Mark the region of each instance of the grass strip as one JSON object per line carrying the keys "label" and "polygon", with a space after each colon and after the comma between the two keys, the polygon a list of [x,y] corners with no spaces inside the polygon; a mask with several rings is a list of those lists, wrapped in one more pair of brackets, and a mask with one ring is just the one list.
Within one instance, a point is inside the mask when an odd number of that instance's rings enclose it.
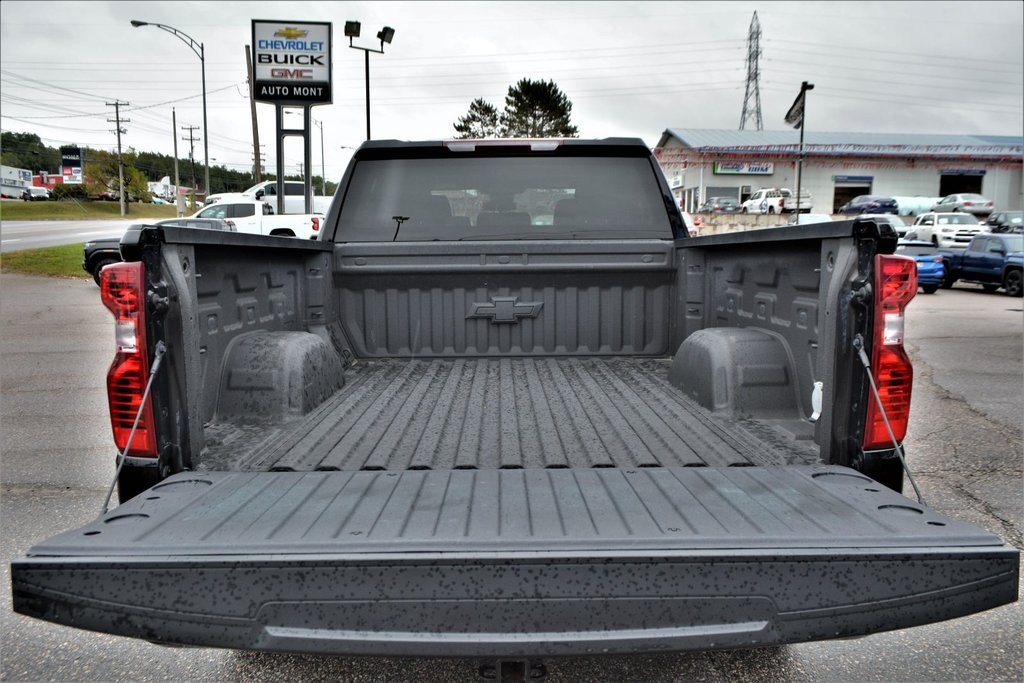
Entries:
{"label": "grass strip", "polygon": [[82,269],[83,243],[9,252],[0,255],[0,271],[7,273],[11,272],[54,277],[64,277],[80,279],[91,279],[91,275]]}
{"label": "grass strip", "polygon": [[[121,219],[119,203],[115,202],[87,201],[81,202],[63,200],[42,202],[6,201],[0,202],[0,220],[64,220],[87,219]],[[172,218],[176,216],[175,205],[159,205],[140,203],[129,203],[126,219],[165,218]]]}

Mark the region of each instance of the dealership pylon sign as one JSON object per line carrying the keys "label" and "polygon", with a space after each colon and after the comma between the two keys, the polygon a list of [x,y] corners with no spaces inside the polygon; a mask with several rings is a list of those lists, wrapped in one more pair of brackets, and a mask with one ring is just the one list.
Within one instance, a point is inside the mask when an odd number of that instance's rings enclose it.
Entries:
{"label": "dealership pylon sign", "polygon": [[278,21],[274,20],[252,20],[252,33],[254,80],[254,99],[259,102],[297,106],[317,104],[328,104],[332,102],[332,24],[327,22]]}

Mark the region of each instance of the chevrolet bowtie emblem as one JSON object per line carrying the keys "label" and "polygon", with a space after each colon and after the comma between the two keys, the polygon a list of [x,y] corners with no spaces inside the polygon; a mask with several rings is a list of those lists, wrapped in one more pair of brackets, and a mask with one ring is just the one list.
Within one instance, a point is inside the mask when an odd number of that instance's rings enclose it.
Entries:
{"label": "chevrolet bowtie emblem", "polygon": [[275,32],[275,37],[280,37],[288,39],[292,39],[304,37],[308,36],[308,31],[299,29],[292,27],[286,27]]}
{"label": "chevrolet bowtie emblem", "polygon": [[518,323],[520,318],[537,318],[543,306],[543,302],[523,303],[517,303],[517,297],[492,297],[490,302],[484,303],[477,302],[473,303],[470,313],[465,317],[470,318],[489,318],[493,324],[504,323]]}

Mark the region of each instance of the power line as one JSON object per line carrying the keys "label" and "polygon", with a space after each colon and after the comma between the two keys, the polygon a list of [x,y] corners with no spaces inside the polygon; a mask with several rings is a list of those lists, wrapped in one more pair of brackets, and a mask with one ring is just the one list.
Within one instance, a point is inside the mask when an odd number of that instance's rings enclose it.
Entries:
{"label": "power line", "polygon": [[784,41],[778,41],[771,39],[766,39],[766,43],[776,44],[780,45],[779,49],[784,50],[793,44],[823,47],[833,50],[855,51],[859,57],[865,57],[871,54],[892,54],[912,56],[930,60],[941,59],[962,62],[966,61],[1014,65],[1019,65],[1019,62],[964,57],[935,54],[922,54],[918,52],[907,52],[884,49],[872,46],[859,45],[855,47],[850,47],[834,44],[826,44],[807,41],[796,41],[788,39]]}
{"label": "power line", "polygon": [[[926,62],[911,61],[880,57],[876,59],[866,52],[858,56],[860,61],[875,62],[882,62],[886,64],[905,64],[911,66],[931,66],[940,68],[944,70],[953,69],[977,69],[977,67],[968,65],[960,66],[949,64],[937,65]],[[809,55],[816,57],[823,56],[842,60],[849,62],[853,58],[843,55],[823,54],[819,51],[800,50],[788,47],[777,48],[779,52]],[[986,68],[986,73],[1019,75],[1020,70],[998,70]]]}

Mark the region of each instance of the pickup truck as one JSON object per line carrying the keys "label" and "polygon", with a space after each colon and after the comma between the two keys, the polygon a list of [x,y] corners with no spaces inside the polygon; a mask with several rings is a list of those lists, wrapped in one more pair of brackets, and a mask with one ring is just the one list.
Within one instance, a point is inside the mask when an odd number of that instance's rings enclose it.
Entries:
{"label": "pickup truck", "polygon": [[867,219],[690,238],[652,151],[640,139],[417,142],[370,141],[355,152],[318,240],[308,241],[180,228],[144,229],[121,247],[126,261],[103,270],[103,300],[115,317],[118,343],[108,385],[121,505],[79,528],[40,542],[11,564],[14,611],[64,625],[166,643],[326,654],[518,658],[744,647],[863,635],[971,614],[1017,600],[1019,553],[997,537],[903,496],[900,447],[908,422],[913,368],[903,347],[903,314],[917,287],[914,260],[893,254],[897,237],[888,224]]}
{"label": "pickup truck", "polygon": [[[798,211],[796,193],[786,188],[782,188],[783,198],[783,203],[782,210],[786,213],[792,213]],[[813,198],[810,192],[802,188],[800,194],[799,213],[810,213],[813,206]]]}
{"label": "pickup truck", "polygon": [[1020,298],[1024,292],[1022,285],[1022,268],[1024,268],[1024,234],[1003,234],[981,233],[973,237],[965,249],[941,250],[945,269],[945,277],[942,286],[949,289],[958,280],[981,284],[986,291],[993,292],[1002,287],[1007,295]]}
{"label": "pickup truck", "polygon": [[[742,203],[740,210],[742,213],[763,214],[775,214],[796,212],[797,206],[796,193],[787,188],[763,188],[755,191],[748,200]],[[801,190],[801,197],[799,210],[803,213],[810,213],[814,200],[808,190]]]}
{"label": "pickup truck", "polygon": [[[105,266],[121,261],[120,249],[121,237],[93,240],[83,244],[83,257],[82,268],[92,276],[98,286],[100,283],[100,273]],[[189,228],[234,231],[238,230],[233,222],[229,220],[206,218],[172,218],[148,224],[154,226],[172,225]],[[133,224],[127,229],[131,231],[141,230],[144,224]]]}
{"label": "pickup truck", "polygon": [[324,214],[296,214],[274,215],[274,207],[267,201],[243,198],[239,199],[226,198],[210,206],[206,206],[195,213],[191,218],[209,218],[229,220],[235,225],[237,232],[261,235],[296,237],[304,239],[316,239],[324,218]]}
{"label": "pickup truck", "polygon": [[[253,200],[265,200],[277,210],[277,180],[271,180],[256,184],[240,193],[219,193],[209,195],[205,200],[204,205],[208,206],[224,200],[248,199]],[[300,214],[305,213],[305,190],[304,183],[300,181],[285,181],[285,204],[284,209],[286,214]],[[332,198],[320,195],[313,195],[313,213],[327,213]]]}

